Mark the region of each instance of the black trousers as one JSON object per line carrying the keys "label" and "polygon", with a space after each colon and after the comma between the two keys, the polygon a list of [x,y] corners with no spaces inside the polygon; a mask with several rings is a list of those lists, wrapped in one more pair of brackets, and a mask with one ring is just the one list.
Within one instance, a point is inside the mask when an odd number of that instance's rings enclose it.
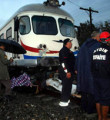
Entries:
{"label": "black trousers", "polygon": [[61,69],[59,69],[59,72],[60,78],[62,81],[62,89],[61,98],[61,102],[68,102],[69,98],[70,98],[72,86],[73,80],[73,72],[72,74],[71,72],[72,76],[69,80],[66,76],[66,73]]}
{"label": "black trousers", "polygon": [[97,112],[96,111],[95,103],[95,99],[93,95],[88,93],[82,92],[81,95],[82,95],[81,100],[81,106],[83,111],[88,113],[89,114]]}

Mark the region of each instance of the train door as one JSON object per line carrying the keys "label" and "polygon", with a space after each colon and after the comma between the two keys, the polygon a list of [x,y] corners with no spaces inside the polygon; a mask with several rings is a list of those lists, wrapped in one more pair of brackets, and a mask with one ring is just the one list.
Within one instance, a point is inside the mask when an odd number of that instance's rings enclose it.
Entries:
{"label": "train door", "polygon": [[[14,40],[17,42],[19,42],[19,37],[18,33],[19,25],[19,21],[17,17],[14,19]],[[14,54],[14,58],[19,58],[18,54]]]}

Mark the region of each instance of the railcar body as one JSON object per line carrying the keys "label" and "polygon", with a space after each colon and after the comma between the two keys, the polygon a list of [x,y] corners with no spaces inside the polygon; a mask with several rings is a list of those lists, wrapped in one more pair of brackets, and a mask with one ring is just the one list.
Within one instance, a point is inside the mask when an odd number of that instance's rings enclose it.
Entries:
{"label": "railcar body", "polygon": [[22,55],[18,54],[7,53],[8,58],[13,57],[14,59],[13,66],[57,66],[58,64],[58,58],[59,50],[62,48],[64,39],[68,38],[72,39],[72,43],[73,45],[71,49],[73,52],[75,54],[79,47],[78,42],[75,35],[74,25],[74,21],[70,14],[63,10],[61,8],[43,4],[30,4],[32,5],[28,5],[24,6],[18,10],[0,30],[0,38],[2,38],[16,41],[23,46],[27,53]]}

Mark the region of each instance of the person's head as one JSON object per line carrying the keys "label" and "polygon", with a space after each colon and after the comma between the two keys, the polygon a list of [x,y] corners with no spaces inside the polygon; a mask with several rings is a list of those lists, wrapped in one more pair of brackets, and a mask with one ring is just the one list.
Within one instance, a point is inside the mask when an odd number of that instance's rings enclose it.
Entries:
{"label": "person's head", "polygon": [[106,43],[110,44],[110,33],[106,31],[105,31],[101,33],[100,36],[100,42],[105,43]]}
{"label": "person's head", "polygon": [[0,48],[3,50],[5,50],[5,46],[1,43],[0,44]]}
{"label": "person's head", "polygon": [[92,40],[93,39],[96,39],[98,42],[100,39],[100,33],[97,31],[93,31],[91,35]]}
{"label": "person's head", "polygon": [[69,49],[71,49],[72,45],[71,41],[73,41],[68,38],[64,40],[63,45]]}

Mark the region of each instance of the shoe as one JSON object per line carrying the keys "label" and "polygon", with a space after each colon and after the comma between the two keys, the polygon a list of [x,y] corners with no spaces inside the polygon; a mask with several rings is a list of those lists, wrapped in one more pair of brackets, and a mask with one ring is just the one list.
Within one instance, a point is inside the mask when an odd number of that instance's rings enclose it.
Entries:
{"label": "shoe", "polygon": [[60,101],[59,106],[64,107],[68,106],[68,102],[61,102]]}
{"label": "shoe", "polygon": [[63,107],[67,107],[69,105],[70,101],[69,99],[68,102],[61,102],[60,101],[59,106]]}

